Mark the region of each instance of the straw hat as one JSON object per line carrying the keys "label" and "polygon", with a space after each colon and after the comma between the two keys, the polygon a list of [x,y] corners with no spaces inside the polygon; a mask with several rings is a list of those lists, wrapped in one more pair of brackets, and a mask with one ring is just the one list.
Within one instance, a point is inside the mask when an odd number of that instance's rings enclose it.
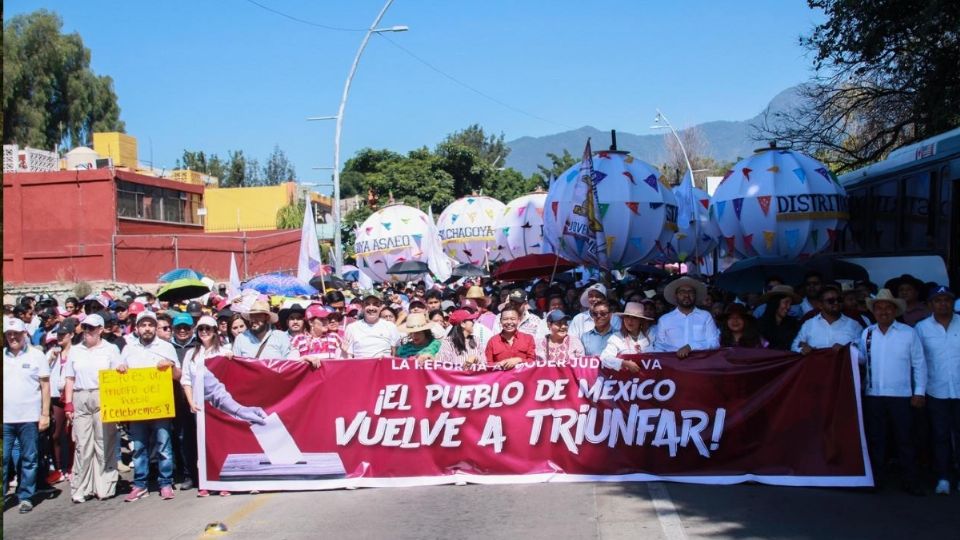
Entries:
{"label": "straw hat", "polygon": [[244,314],[244,318],[249,319],[252,314],[266,314],[270,316],[270,322],[275,325],[278,321],[278,315],[270,310],[269,304],[266,301],[258,300],[253,303],[248,311]]}
{"label": "straw hat", "polygon": [[664,290],[664,297],[671,305],[677,305],[676,293],[677,289],[685,286],[694,288],[696,296],[695,304],[699,304],[707,297],[707,287],[703,282],[687,276],[683,276],[669,283]]}
{"label": "straw hat", "polygon": [[868,309],[872,312],[876,303],[879,302],[888,302],[894,304],[897,309],[897,316],[901,316],[906,310],[906,301],[894,296],[889,289],[881,289],[874,298],[868,298],[866,302]]}
{"label": "straw hat", "polygon": [[484,299],[486,296],[482,287],[476,285],[469,287],[469,288],[466,294],[466,299]]}
{"label": "straw hat", "polygon": [[411,313],[398,328],[399,331],[408,334],[423,331],[429,331],[433,329],[433,324],[424,313]]}
{"label": "straw hat", "polygon": [[628,302],[622,312],[617,314],[622,317],[624,316],[653,321],[654,319],[645,315],[644,312],[643,304],[638,302]]}
{"label": "straw hat", "polygon": [[794,291],[793,287],[786,285],[776,285],[761,297],[760,301],[765,304],[776,297],[787,297],[791,298],[792,304],[799,304],[802,300],[801,296]]}

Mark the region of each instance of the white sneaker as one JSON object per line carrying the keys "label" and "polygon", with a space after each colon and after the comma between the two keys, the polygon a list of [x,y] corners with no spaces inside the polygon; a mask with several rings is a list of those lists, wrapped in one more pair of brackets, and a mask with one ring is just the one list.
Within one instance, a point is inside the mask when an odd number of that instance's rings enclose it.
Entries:
{"label": "white sneaker", "polygon": [[938,481],[935,490],[935,494],[940,495],[950,495],[950,486],[948,480],[942,479]]}

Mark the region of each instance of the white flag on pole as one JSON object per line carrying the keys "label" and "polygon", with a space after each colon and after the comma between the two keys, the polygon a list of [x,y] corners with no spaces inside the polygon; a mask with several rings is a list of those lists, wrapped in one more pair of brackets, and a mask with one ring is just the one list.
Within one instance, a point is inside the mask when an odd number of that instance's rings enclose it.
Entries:
{"label": "white flag on pole", "polygon": [[232,300],[240,296],[241,292],[241,285],[235,254],[231,252],[231,265],[229,273],[229,280],[227,290],[228,298]]}
{"label": "white flag on pole", "polygon": [[301,242],[298,260],[297,273],[297,278],[305,283],[309,283],[316,273],[320,272],[322,261],[318,241],[315,222],[309,197],[309,193],[305,194],[306,201],[306,205],[303,224],[301,234]]}

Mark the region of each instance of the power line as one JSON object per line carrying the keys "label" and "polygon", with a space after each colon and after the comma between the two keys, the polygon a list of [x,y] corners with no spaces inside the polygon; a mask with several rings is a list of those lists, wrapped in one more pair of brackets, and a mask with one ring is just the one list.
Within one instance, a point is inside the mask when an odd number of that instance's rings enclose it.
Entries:
{"label": "power line", "polygon": [[[436,73],[462,87],[492,102],[510,110],[537,120],[567,129],[575,129],[571,126],[542,117],[514,106],[473,87],[440,69],[388,37],[384,33],[377,32],[378,35],[417,61]],[[349,32],[365,32],[369,29],[360,29],[346,28],[326,25],[303,19],[280,11],[260,3],[255,0],[245,0],[249,3],[262,9],[298,23],[334,31]]]}
{"label": "power line", "polygon": [[475,88],[434,66],[408,49],[381,33],[376,34],[381,37],[422,64],[438,74],[460,86],[469,90],[486,99],[510,110],[543,122],[551,124],[568,129],[575,129],[568,125],[550,120],[516,107],[500,100],[482,91]]}
{"label": "power line", "polygon": [[296,17],[262,4],[254,0],[245,0],[249,3],[262,9],[293,21],[303,24],[333,31],[348,32],[366,32],[368,29],[358,29],[338,27],[334,26],[321,24]]}

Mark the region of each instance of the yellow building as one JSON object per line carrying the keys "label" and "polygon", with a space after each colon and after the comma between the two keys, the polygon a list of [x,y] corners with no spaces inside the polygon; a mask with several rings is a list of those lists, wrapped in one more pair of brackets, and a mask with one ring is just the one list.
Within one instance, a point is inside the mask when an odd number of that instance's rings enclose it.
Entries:
{"label": "yellow building", "polygon": [[295,191],[295,184],[291,182],[273,186],[230,188],[208,188],[204,190],[205,208],[206,208],[205,229],[208,232],[269,230],[276,229],[277,211],[293,202]]}
{"label": "yellow building", "polygon": [[95,132],[93,135],[93,141],[94,151],[102,158],[111,158],[115,167],[125,167],[134,170],[138,168],[137,139],[129,135],[118,132]]}

